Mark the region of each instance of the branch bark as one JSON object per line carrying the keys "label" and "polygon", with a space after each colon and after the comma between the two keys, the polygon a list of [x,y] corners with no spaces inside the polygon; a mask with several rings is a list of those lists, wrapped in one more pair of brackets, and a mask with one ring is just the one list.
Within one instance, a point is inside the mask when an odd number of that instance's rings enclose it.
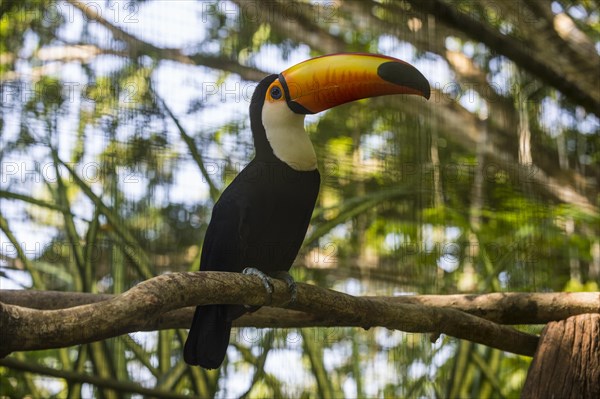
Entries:
{"label": "branch bark", "polygon": [[[235,273],[211,272],[188,272],[162,275],[143,282],[124,293],[104,301],[65,309],[41,310],[0,303],[0,325],[1,331],[0,356],[4,357],[14,351],[32,350],[62,347],[96,341],[143,329],[147,325],[158,322],[164,313],[187,306],[218,303],[263,306],[269,303],[259,278]],[[539,338],[451,308],[440,308],[408,303],[393,303],[372,298],[358,298],[349,295],[304,284],[298,284],[298,301],[292,306],[292,310],[308,312],[317,317],[329,319],[335,326],[359,326],[367,329],[373,326],[380,326],[410,332],[445,334],[479,343],[510,352],[532,356]],[[271,306],[282,307],[290,300],[285,283],[276,280]]]}
{"label": "branch bark", "polygon": [[[255,277],[232,273],[209,272],[164,274],[143,282],[124,293],[108,300],[66,309],[41,310],[0,303],[0,325],[2,332],[0,347],[0,356],[5,356],[14,351],[30,350],[61,347],[90,342],[140,330],[140,326],[154,322],[166,312],[190,305],[220,303],[265,306],[267,302],[260,280]],[[336,325],[364,327],[383,326],[408,332],[443,333],[519,354],[533,355],[538,338],[453,309],[444,309],[414,304],[395,304],[369,298],[360,298],[304,284],[298,284],[298,300],[293,306],[294,310],[309,312],[317,316],[328,316]],[[272,305],[280,307],[290,299],[284,282],[276,281]],[[156,315],[141,321],[140,315]]]}
{"label": "branch bark", "polygon": [[[388,297],[384,296],[373,297],[369,296],[361,297],[369,300],[387,302],[394,304],[406,304],[421,305],[436,308],[451,308],[483,318],[496,323],[508,325],[525,324],[545,324],[549,322],[562,320],[579,314],[600,313],[600,292],[520,293],[507,292],[476,295],[412,295]],[[96,294],[77,292],[22,290],[0,290],[0,303],[42,310],[56,310],[105,301],[115,298],[114,294]],[[255,312],[246,314],[234,323],[238,327],[281,328],[324,327],[332,326],[334,321],[326,315],[321,316],[295,310],[264,306]],[[144,326],[150,331],[161,329],[188,328],[196,306],[191,306],[163,313],[155,322],[144,321]]]}

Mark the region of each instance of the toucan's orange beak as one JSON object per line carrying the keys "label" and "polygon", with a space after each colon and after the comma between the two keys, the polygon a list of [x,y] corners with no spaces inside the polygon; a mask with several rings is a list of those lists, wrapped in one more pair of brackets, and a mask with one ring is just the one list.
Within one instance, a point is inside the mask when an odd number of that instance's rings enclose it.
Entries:
{"label": "toucan's orange beak", "polygon": [[394,94],[413,94],[420,95],[428,99],[430,95],[430,87],[426,78],[413,66],[396,58],[380,55],[356,53],[342,53],[313,58],[291,67],[280,74],[279,79],[283,87],[288,105],[292,111],[302,114],[313,114],[349,102],[365,98]]}

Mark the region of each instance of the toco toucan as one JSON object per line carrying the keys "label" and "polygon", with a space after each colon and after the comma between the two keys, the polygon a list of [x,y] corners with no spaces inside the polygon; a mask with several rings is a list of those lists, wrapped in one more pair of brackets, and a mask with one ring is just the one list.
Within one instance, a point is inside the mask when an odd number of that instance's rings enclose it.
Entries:
{"label": "toco toucan", "polygon": [[[214,207],[202,248],[200,271],[247,272],[260,275],[268,290],[268,276],[285,277],[294,295],[295,285],[287,273],[296,257],[305,236],[319,190],[320,180],[315,152],[304,127],[305,114],[313,114],[355,100],[389,94],[414,94],[429,98],[430,90],[428,81],[417,69],[405,62],[391,57],[371,54],[344,53],[313,58],[293,66],[281,73],[267,76],[256,87],[249,107],[251,127],[255,149],[255,157],[236,177],[224,191]],[[242,305],[204,305],[197,306],[184,350],[184,359],[189,364],[211,369],[219,367],[224,359],[229,342],[232,321],[249,310]]]}

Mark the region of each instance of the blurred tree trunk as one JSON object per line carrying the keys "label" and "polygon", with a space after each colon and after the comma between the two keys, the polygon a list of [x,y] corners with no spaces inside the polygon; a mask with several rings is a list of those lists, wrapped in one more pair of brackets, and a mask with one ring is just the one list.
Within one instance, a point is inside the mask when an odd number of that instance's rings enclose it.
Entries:
{"label": "blurred tree trunk", "polygon": [[571,317],[562,321],[549,323],[543,330],[539,345],[529,370],[528,377],[522,392],[522,398],[600,398],[600,314],[584,314]]}

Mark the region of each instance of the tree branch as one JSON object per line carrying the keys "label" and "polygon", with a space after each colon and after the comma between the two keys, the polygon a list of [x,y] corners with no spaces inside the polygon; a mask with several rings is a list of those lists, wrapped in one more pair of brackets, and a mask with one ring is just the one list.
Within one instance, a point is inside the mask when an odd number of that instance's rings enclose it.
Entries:
{"label": "tree branch", "polygon": [[[1,331],[0,356],[5,356],[14,351],[32,350],[62,347],[96,341],[143,329],[147,326],[158,322],[167,312],[187,306],[218,303],[263,306],[267,304],[265,291],[259,278],[235,273],[211,272],[187,272],[165,274],[143,282],[124,293],[104,301],[65,309],[41,310],[0,303],[0,327]],[[298,284],[298,299],[291,309],[311,313],[314,317],[327,318],[334,326],[359,326],[367,329],[373,326],[380,326],[410,332],[445,334],[518,354],[533,355],[539,338],[451,308],[440,308],[409,303],[395,303],[375,298],[359,298],[305,284]],[[285,282],[276,280],[272,306],[281,307],[290,300]]]}
{"label": "tree branch", "polygon": [[[236,73],[245,80],[258,81],[261,79],[268,74],[253,67],[243,65],[232,59],[218,55],[213,55],[200,53],[191,55],[184,54],[179,48],[166,48],[158,47],[148,42],[142,40],[132,35],[105,19],[97,12],[95,7],[89,7],[86,3],[76,0],[66,0],[71,4],[82,12],[88,20],[95,21],[110,31],[115,39],[120,40],[128,46],[126,52],[130,58],[134,59],[140,55],[147,55],[155,59],[170,60],[190,65],[200,65],[215,69]],[[109,51],[104,49],[101,48],[102,51]]]}
{"label": "tree branch", "polygon": [[[540,59],[530,51],[530,48],[515,38],[498,32],[481,22],[459,11],[451,5],[439,0],[409,0],[409,2],[416,10],[433,15],[447,25],[458,27],[468,35],[485,44],[491,49],[509,58],[521,67],[529,71],[560,91],[574,103],[582,106],[589,112],[600,116],[600,95],[596,90],[592,90],[577,76],[566,75],[568,71],[558,70],[552,62]],[[585,71],[581,76],[589,76],[590,71]]]}
{"label": "tree branch", "polygon": [[[383,296],[374,297],[370,296],[362,297],[369,300],[403,304],[420,305],[437,308],[451,308],[477,316],[497,323],[509,325],[522,324],[545,324],[552,321],[559,321],[578,314],[600,313],[600,292],[518,293],[506,292],[476,295],[410,295],[389,297]],[[5,304],[43,310],[51,310],[62,309],[110,300],[114,298],[114,294],[96,294],[76,292],[25,290],[0,290],[0,301]],[[246,314],[235,322],[236,327],[285,328],[322,327],[332,326],[333,320],[326,315],[320,316],[295,310],[264,306],[255,312]],[[188,328],[196,306],[191,306],[170,311],[164,313],[153,322],[144,321],[144,325],[151,330],[181,328]]]}
{"label": "tree branch", "polygon": [[27,372],[64,379],[73,383],[88,383],[101,388],[107,388],[124,393],[138,393],[146,397],[170,399],[182,399],[189,398],[189,396],[156,389],[145,388],[137,384],[130,382],[114,380],[67,370],[60,370],[12,358],[0,359],[0,366]]}

